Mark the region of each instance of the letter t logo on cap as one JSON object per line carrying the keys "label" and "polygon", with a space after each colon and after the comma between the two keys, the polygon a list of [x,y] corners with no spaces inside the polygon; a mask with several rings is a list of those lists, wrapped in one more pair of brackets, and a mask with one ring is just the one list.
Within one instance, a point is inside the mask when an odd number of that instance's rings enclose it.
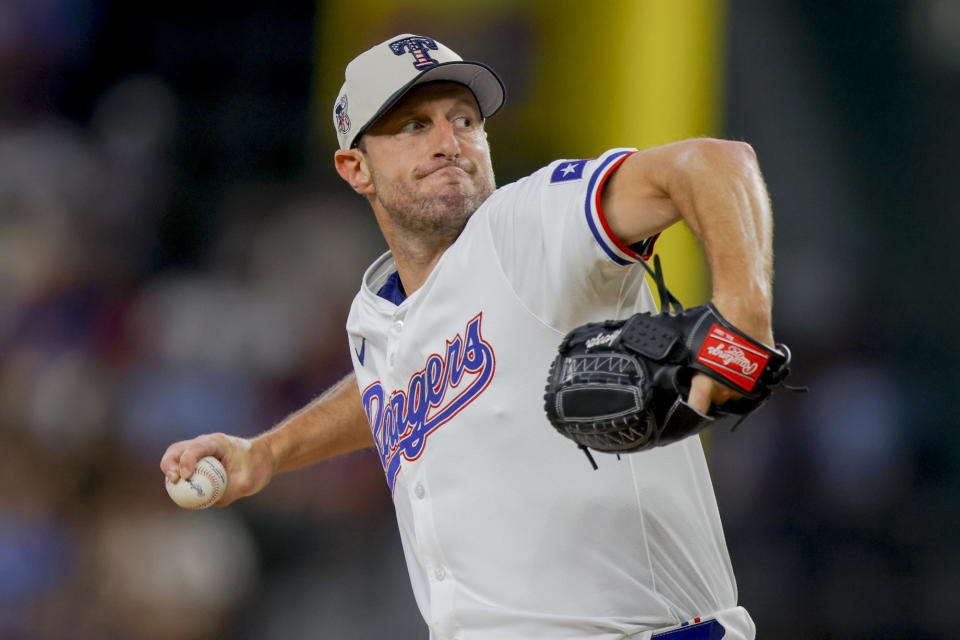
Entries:
{"label": "letter t logo on cap", "polygon": [[431,38],[419,36],[412,36],[392,42],[389,46],[395,55],[400,56],[407,52],[412,53],[415,59],[414,64],[415,69],[424,69],[432,67],[440,63],[430,57],[428,51],[429,49],[436,50],[438,49],[436,42]]}

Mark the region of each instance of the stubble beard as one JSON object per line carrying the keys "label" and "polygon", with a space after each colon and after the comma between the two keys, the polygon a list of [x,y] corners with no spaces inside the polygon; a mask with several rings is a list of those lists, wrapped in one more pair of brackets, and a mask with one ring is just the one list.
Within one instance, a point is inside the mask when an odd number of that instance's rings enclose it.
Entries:
{"label": "stubble beard", "polygon": [[451,243],[460,235],[470,217],[495,190],[494,178],[491,171],[485,173],[479,181],[471,183],[478,187],[472,191],[462,184],[446,185],[438,192],[430,194],[416,193],[409,183],[396,183],[383,190],[379,188],[376,174],[372,175],[380,202],[388,214],[397,231],[411,238],[431,239]]}

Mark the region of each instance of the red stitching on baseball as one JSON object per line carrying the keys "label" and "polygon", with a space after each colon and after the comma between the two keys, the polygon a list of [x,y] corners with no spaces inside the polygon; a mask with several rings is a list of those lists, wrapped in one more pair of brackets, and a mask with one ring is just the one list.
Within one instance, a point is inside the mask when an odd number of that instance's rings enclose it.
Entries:
{"label": "red stitching on baseball", "polygon": [[200,504],[197,508],[205,508],[213,504],[221,497],[217,495],[221,486],[219,477],[211,470],[205,467],[202,468],[197,468],[194,472],[199,473],[205,477],[210,481],[212,490],[206,501]]}

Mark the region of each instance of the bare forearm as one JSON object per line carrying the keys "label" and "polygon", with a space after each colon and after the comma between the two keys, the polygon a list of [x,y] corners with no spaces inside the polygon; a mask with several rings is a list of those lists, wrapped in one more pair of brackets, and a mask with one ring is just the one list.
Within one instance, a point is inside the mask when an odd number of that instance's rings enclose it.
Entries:
{"label": "bare forearm", "polygon": [[206,434],[170,445],[161,459],[161,470],[170,482],[177,482],[179,477],[188,478],[193,474],[198,460],[207,455],[216,456],[224,465],[228,474],[228,489],[217,505],[225,506],[240,498],[259,492],[268,484],[276,473],[292,470],[373,444],[354,377],[352,373],[332,387],[328,391],[269,431],[255,438],[249,439],[221,433]]}
{"label": "bare forearm", "polygon": [[291,415],[274,428],[253,439],[252,445],[256,447],[265,445],[271,453],[275,473],[294,470],[332,457],[374,445],[371,433],[363,411],[359,392],[354,375],[350,374],[302,409]]}
{"label": "bare forearm", "polygon": [[772,216],[769,198],[753,150],[746,144],[717,141],[702,141],[679,159],[681,170],[673,174],[668,190],[681,216],[703,244],[713,280],[713,302],[729,320],[757,339],[772,345],[771,320],[773,263],[772,254]]}

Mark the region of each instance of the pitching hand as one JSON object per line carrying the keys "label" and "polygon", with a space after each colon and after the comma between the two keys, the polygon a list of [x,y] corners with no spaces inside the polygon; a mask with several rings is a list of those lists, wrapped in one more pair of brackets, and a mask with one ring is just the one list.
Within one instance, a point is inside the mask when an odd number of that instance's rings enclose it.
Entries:
{"label": "pitching hand", "polygon": [[168,447],[161,460],[160,467],[165,477],[175,483],[180,477],[189,478],[195,470],[197,461],[208,455],[218,458],[224,466],[228,475],[228,488],[226,494],[218,501],[216,506],[223,507],[240,498],[256,493],[265,487],[271,480],[274,468],[273,457],[267,445],[246,439],[219,433],[200,435],[193,439],[174,443]]}

